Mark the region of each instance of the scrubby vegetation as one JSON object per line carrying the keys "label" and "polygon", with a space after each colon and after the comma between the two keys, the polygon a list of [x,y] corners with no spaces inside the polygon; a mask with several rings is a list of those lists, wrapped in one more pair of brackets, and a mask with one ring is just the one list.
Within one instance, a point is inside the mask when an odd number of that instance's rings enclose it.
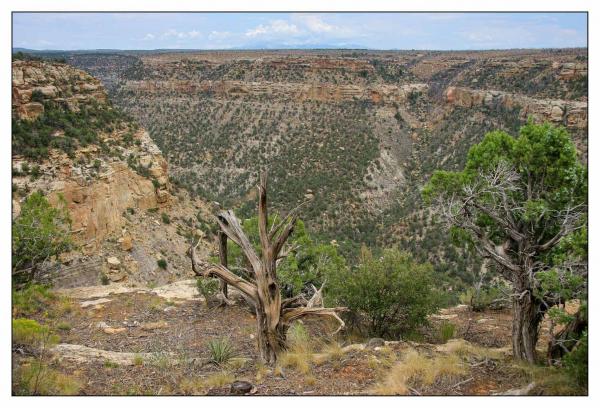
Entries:
{"label": "scrubby vegetation", "polygon": [[12,228],[12,246],[13,254],[12,261],[13,273],[16,277],[18,283],[29,282],[34,278],[38,267],[42,264],[70,249],[72,245],[69,216],[64,199],[60,199],[58,208],[51,206],[46,197],[40,192],[33,192],[25,201],[22,206],[20,215],[14,220]]}
{"label": "scrubby vegetation", "polygon": [[110,133],[114,130],[125,126],[126,116],[119,110],[108,105],[92,103],[88,106],[83,106],[77,111],[72,110],[54,101],[43,101],[44,111],[38,118],[32,121],[27,120],[13,119],[12,128],[12,144],[13,154],[19,154],[32,159],[42,159],[48,157],[49,149],[54,148],[60,149],[68,153],[73,153],[77,147],[100,143],[99,132]]}
{"label": "scrubby vegetation", "polygon": [[329,276],[329,293],[338,304],[347,306],[354,313],[357,327],[365,329],[367,334],[392,338],[404,335],[426,323],[428,315],[434,313],[439,305],[439,296],[435,287],[431,264],[417,264],[409,254],[392,249],[383,251],[380,258],[364,247],[356,267],[348,269],[338,269]]}

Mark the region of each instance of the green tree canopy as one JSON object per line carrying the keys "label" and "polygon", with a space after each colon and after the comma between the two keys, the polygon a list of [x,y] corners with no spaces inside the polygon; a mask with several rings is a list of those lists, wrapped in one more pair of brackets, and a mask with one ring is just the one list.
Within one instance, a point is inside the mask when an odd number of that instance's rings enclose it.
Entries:
{"label": "green tree canopy", "polygon": [[12,265],[14,273],[30,270],[27,280],[32,278],[38,266],[49,259],[69,250],[72,245],[70,234],[71,222],[64,199],[60,197],[60,205],[56,208],[51,206],[46,197],[40,192],[34,192],[26,200],[22,206],[20,215],[14,220],[12,228]]}
{"label": "green tree canopy", "polygon": [[565,128],[547,124],[537,125],[530,122],[521,128],[520,133],[516,138],[502,131],[489,132],[481,142],[470,149],[464,169],[459,172],[436,171],[423,191],[424,198],[432,204],[432,209],[446,221],[454,236],[469,241],[482,256],[492,259],[504,277],[512,283],[514,289],[513,300],[515,323],[513,327],[513,349],[517,357],[533,361],[539,326],[544,313],[553,305],[564,303],[565,299],[557,294],[552,285],[541,283],[555,280],[551,276],[559,276],[558,280],[575,284],[570,290],[561,293],[580,293],[584,288],[582,276],[587,274],[587,266],[581,256],[582,252],[559,250],[565,239],[573,240],[581,246],[581,232],[586,226],[587,200],[587,171],[577,156],[577,151]]}

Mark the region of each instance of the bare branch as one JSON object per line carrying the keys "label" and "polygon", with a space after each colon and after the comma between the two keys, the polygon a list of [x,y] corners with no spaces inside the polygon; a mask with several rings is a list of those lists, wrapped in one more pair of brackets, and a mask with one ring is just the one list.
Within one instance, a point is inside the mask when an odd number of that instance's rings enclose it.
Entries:
{"label": "bare branch", "polygon": [[337,313],[340,312],[347,311],[348,309],[344,307],[328,308],[315,308],[303,307],[305,308],[284,309],[282,316],[282,320],[285,324],[289,324],[296,320],[305,316],[313,315],[322,316],[329,316],[335,318],[340,324],[337,330],[330,334],[332,335],[335,334],[341,330],[345,327],[345,323],[339,316]]}
{"label": "bare branch", "polygon": [[198,245],[190,247],[190,256],[192,263],[192,268],[197,276],[210,277],[212,276],[217,277],[232,286],[236,288],[245,294],[255,302],[258,297],[257,287],[253,284],[236,275],[224,266],[212,264],[198,259],[196,253],[196,248]]}
{"label": "bare branch", "polygon": [[263,260],[268,255],[264,250],[267,249],[271,249],[267,229],[268,220],[267,197],[267,173],[263,171],[260,175],[260,183],[258,187],[259,196],[258,213],[258,225],[261,247],[263,248]]}
{"label": "bare branch", "polygon": [[261,262],[253,247],[242,228],[240,222],[232,211],[230,210],[221,212],[217,218],[217,220],[223,232],[234,242],[240,247],[253,269],[255,273],[261,269]]}

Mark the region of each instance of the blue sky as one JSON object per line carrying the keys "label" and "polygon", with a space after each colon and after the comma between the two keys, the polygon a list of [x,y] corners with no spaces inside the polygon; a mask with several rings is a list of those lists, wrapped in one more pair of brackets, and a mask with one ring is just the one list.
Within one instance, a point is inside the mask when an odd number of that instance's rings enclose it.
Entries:
{"label": "blue sky", "polygon": [[171,48],[202,49],[263,48],[357,47],[376,49],[467,49],[587,47],[587,29],[585,13],[335,13],[90,13],[14,13],[13,18],[13,46],[36,49],[62,49],[66,50],[110,48],[115,49],[148,49]]}

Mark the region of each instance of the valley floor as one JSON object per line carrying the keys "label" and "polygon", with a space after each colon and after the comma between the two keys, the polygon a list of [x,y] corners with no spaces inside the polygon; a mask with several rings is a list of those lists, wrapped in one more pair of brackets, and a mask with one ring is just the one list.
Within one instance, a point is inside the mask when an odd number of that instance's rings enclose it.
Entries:
{"label": "valley floor", "polygon": [[[76,393],[86,395],[228,395],[233,381],[244,380],[253,384],[252,395],[350,395],[393,394],[422,395],[487,395],[526,392],[518,389],[529,385],[529,394],[536,385],[536,368],[516,365],[510,357],[510,314],[506,312],[470,313],[464,305],[443,311],[431,318],[431,324],[424,334],[424,342],[401,341],[381,342],[338,337],[334,343],[328,343],[329,326],[317,321],[304,321],[312,338],[322,338],[301,351],[289,351],[275,368],[259,365],[254,336],[256,320],[246,308],[236,305],[223,308],[210,308],[196,294],[195,281],[189,280],[154,289],[128,288],[116,285],[69,289],[61,292],[61,311],[27,316],[57,329],[61,343],[53,348],[49,367],[78,384]],[[209,341],[228,337],[235,349],[236,357],[219,366],[210,362]],[[18,393],[16,370],[34,363],[31,354],[16,348],[13,352],[13,392]],[[435,333],[443,322],[451,322],[456,328],[455,338],[443,344]],[[559,392],[538,387],[532,393],[543,394]]]}

